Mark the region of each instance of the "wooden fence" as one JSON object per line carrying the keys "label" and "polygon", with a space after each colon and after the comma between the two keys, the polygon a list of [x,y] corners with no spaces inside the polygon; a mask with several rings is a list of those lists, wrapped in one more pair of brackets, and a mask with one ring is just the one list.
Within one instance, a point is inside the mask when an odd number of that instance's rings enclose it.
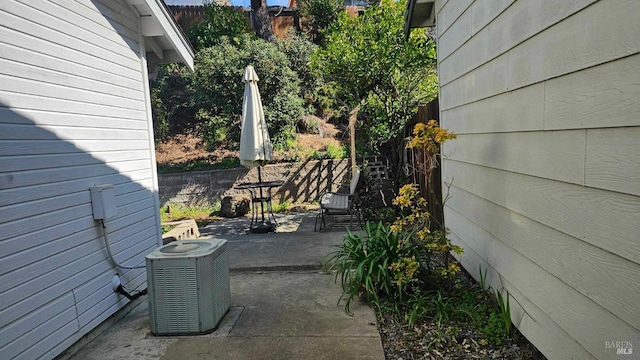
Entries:
{"label": "wooden fence", "polygon": [[[443,200],[443,191],[441,177],[440,159],[439,154],[430,154],[424,149],[408,149],[408,162],[410,169],[410,176],[412,181],[418,185],[422,196],[428,201],[429,211],[433,218],[431,231],[444,228]],[[412,130],[414,125],[418,123],[426,123],[430,120],[434,120],[439,121],[439,111],[438,100],[436,99],[426,105],[420,108],[407,127],[407,136],[411,135]],[[437,165],[430,172],[431,165]],[[433,164],[434,160],[437,163]]]}

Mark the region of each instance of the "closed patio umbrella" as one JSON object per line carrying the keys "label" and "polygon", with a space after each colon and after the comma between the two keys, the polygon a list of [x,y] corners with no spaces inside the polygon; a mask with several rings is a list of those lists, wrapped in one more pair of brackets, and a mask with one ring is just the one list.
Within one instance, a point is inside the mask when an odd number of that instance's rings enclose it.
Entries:
{"label": "closed patio umbrella", "polygon": [[249,64],[246,68],[243,78],[243,82],[245,82],[245,88],[243,100],[243,108],[239,158],[242,165],[248,168],[259,166],[272,159],[272,147],[264,115],[264,113],[257,83],[259,79],[253,67]]}
{"label": "closed patio umbrella", "polygon": [[[261,170],[260,166],[268,161],[272,159],[272,147],[264,115],[264,113],[257,83],[259,79],[253,67],[248,65],[242,80],[245,84],[245,88],[243,100],[243,107],[240,146],[239,156],[241,165],[248,168],[258,167],[258,182],[262,184]],[[262,224],[259,225],[256,232],[272,231],[272,224],[265,222],[263,201],[260,200],[262,220]],[[259,198],[263,200],[262,188],[259,187],[260,194]]]}

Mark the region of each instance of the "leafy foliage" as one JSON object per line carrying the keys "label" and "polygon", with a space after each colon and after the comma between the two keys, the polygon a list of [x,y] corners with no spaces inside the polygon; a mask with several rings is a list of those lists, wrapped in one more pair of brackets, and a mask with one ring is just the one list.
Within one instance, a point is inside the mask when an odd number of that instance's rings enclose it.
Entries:
{"label": "leafy foliage", "polygon": [[322,85],[323,81],[319,74],[311,70],[310,63],[313,53],[318,50],[318,46],[291,30],[284,39],[279,39],[276,43],[280,51],[286,55],[289,61],[290,67],[297,75],[300,81],[300,97],[304,100],[304,104],[307,113],[316,113],[314,108],[319,107],[318,100],[317,88]]}
{"label": "leafy foliage", "polygon": [[342,1],[334,0],[300,0],[298,3],[301,13],[304,19],[305,34],[312,42],[320,46],[323,46],[325,42],[325,37],[324,32],[331,24],[337,20],[340,13],[344,12],[344,4]]}
{"label": "leafy foliage", "polygon": [[220,201],[212,204],[203,206],[187,206],[176,204],[170,204],[160,209],[160,216],[161,222],[166,222],[193,219],[197,222],[198,226],[204,226],[210,222],[212,214],[219,212],[221,206]]}
{"label": "leafy foliage", "polygon": [[393,232],[386,226],[381,223],[376,225],[366,222],[364,235],[349,232],[343,244],[330,256],[329,261],[333,263],[332,268],[337,270],[336,277],[341,279],[344,291],[343,296],[347,299],[345,309],[349,314],[351,301],[355,298],[362,296],[366,301],[381,307],[381,298],[401,299],[406,285],[417,280],[415,276],[415,250],[403,234]]}
{"label": "leafy foliage", "polygon": [[[347,298],[346,309],[348,313],[352,298],[359,296],[380,308],[383,300],[392,305],[398,315],[407,304],[407,299],[419,292],[424,285],[438,284],[441,280],[451,278],[459,269],[457,263],[448,263],[449,252],[462,253],[462,248],[451,243],[444,231],[429,232],[429,213],[425,211],[426,202],[418,196],[416,185],[407,185],[402,188],[399,195],[393,202],[403,212],[390,227],[380,223],[373,225],[367,221],[364,235],[348,233],[343,244],[329,257],[337,271],[337,277],[341,278],[344,294]],[[437,261],[435,254],[441,259],[446,261]]]}
{"label": "leafy foliage", "polygon": [[260,79],[258,84],[264,109],[265,117],[273,143],[278,147],[286,147],[289,140],[293,138],[296,123],[303,113],[302,100],[299,96],[299,81],[295,72],[289,67],[290,63],[285,54],[279,51],[276,45],[244,34],[238,47],[224,39],[218,45],[201,50],[195,57],[196,68],[192,83],[194,99],[199,109],[197,117],[203,124],[202,132],[209,147],[215,147],[222,145],[234,146],[239,142],[244,85],[241,80],[247,65],[252,64]]}
{"label": "leafy foliage", "polygon": [[162,173],[183,172],[201,170],[207,170],[224,169],[235,168],[240,166],[240,162],[238,158],[225,158],[213,164],[206,160],[199,160],[201,159],[169,165],[167,164],[162,165],[158,164],[158,172]]}
{"label": "leafy foliage", "polygon": [[404,32],[404,21],[405,1],[384,0],[379,4],[367,8],[361,17],[352,17],[345,13],[340,13],[337,21],[333,22],[324,33],[326,37],[325,48],[319,50],[312,59],[312,65],[316,71],[322,73],[325,81],[335,88],[334,98],[338,109],[342,106],[349,111],[361,105],[358,118],[359,138],[368,140],[361,151],[376,153],[381,145],[393,139],[399,143],[406,123],[416,111],[418,107],[427,103],[437,95],[437,78],[435,70],[435,44],[426,36],[424,30],[414,30],[406,42]]}
{"label": "leafy foliage", "polygon": [[405,127],[419,107],[431,101],[437,95],[437,84],[435,43],[426,36],[426,30],[413,29],[407,41],[404,30],[405,1],[383,0],[378,4],[368,7],[362,16],[353,17],[343,12],[325,31],[326,39],[325,46],[317,51],[312,58],[312,67],[323,76],[324,83],[319,92],[319,101],[331,109],[328,113],[337,117],[344,127],[349,123],[348,114],[356,114],[356,152],[361,156],[374,156],[385,154],[392,164],[391,175],[395,187],[401,184],[401,176],[404,165],[404,139]]}
{"label": "leafy foliage", "polygon": [[237,43],[242,35],[247,34],[253,34],[248,17],[244,12],[235,11],[234,7],[218,5],[214,2],[210,2],[205,4],[203,20],[193,25],[189,30],[188,37],[194,49],[198,50],[217,45],[225,38],[232,43]]}
{"label": "leafy foliage", "polygon": [[161,140],[166,138],[171,134],[182,132],[192,127],[194,123],[195,112],[189,88],[191,73],[185,66],[177,64],[170,64],[159,67],[158,74],[155,79],[151,81],[151,102],[154,124],[154,131],[156,140]]}
{"label": "leafy foliage", "polygon": [[439,152],[440,144],[441,144],[448,140],[456,139],[457,135],[448,131],[447,129],[441,128],[435,120],[431,120],[426,123],[427,124],[421,123],[416,124],[412,132],[413,136],[409,140],[407,144],[408,148],[414,148],[426,149],[429,153],[434,154]]}

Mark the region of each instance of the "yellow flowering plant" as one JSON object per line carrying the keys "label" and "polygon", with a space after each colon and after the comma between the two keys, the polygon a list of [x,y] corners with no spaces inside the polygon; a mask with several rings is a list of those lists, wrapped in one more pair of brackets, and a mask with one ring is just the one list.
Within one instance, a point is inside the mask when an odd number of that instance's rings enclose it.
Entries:
{"label": "yellow flowering plant", "polygon": [[429,152],[434,154],[439,152],[439,145],[448,140],[456,139],[457,135],[448,131],[447,129],[441,128],[436,120],[431,120],[426,123],[419,123],[414,126],[413,135],[409,140],[407,144],[407,148],[426,148]]}
{"label": "yellow flowering plant", "polygon": [[[345,311],[349,314],[351,301],[357,297],[380,308],[390,306],[399,315],[408,307],[410,299],[443,284],[441,280],[446,280],[460,270],[456,262],[450,262],[450,253],[462,253],[462,248],[451,243],[445,231],[431,226],[432,220],[427,200],[421,196],[419,187],[415,184],[408,184],[401,187],[392,203],[396,208],[396,216],[390,225],[381,222],[374,224],[367,222],[363,231],[359,233],[349,232],[337,250],[331,253],[327,261],[336,272],[336,279],[340,278],[343,289],[341,299],[346,298]],[[425,159],[435,159],[441,143],[450,139],[455,139],[455,135],[439,127],[436,121],[431,121],[425,124],[418,124],[413,128],[413,136],[408,142],[408,147],[419,148]],[[423,161],[428,171],[432,170],[437,161]]]}
{"label": "yellow flowering plant", "polygon": [[[445,278],[452,276],[460,269],[456,264],[449,262],[449,253],[462,254],[462,247],[452,244],[446,235],[446,231],[442,230],[431,231],[431,219],[426,200],[420,196],[417,184],[407,184],[400,188],[398,196],[392,201],[399,209],[400,215],[390,227],[391,231],[400,234],[405,234],[414,247],[419,255],[420,264],[424,266],[427,276]],[[404,277],[400,274],[405,268],[397,267],[392,269],[394,273],[394,278],[403,280],[400,284],[404,285],[411,282],[410,278]],[[437,252],[444,261],[441,266],[434,266],[434,256]],[[415,275],[416,271],[410,274]]]}

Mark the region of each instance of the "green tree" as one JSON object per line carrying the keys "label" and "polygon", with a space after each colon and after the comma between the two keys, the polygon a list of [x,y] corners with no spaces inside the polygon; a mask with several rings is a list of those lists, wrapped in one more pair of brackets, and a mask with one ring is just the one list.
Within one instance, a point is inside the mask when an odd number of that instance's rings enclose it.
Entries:
{"label": "green tree", "polygon": [[300,0],[298,3],[299,8],[304,20],[303,22],[306,36],[314,43],[320,46],[323,46],[325,41],[325,37],[323,33],[330,25],[338,19],[339,14],[344,12],[344,5],[343,1],[337,0]]}
{"label": "green tree", "polygon": [[[312,71],[310,66],[311,56],[319,47],[294,31],[290,31],[284,39],[280,39],[276,42],[278,49],[286,55],[289,61],[291,69],[297,74],[300,81],[300,97],[305,101],[305,108],[317,107],[318,98],[317,89],[322,83],[322,79],[317,72]],[[315,109],[309,109],[308,113],[316,113]]]}
{"label": "green tree", "polygon": [[299,96],[300,90],[297,74],[290,68],[290,63],[286,55],[279,50],[275,44],[251,36],[243,35],[238,47],[223,39],[220,44],[199,51],[195,60],[196,67],[191,86],[198,111],[197,118],[201,121],[204,138],[210,148],[225,145],[233,147],[239,142],[244,85],[241,80],[247,65],[253,65],[260,79],[258,84],[264,109],[265,117],[273,143],[276,147],[287,148],[294,136],[296,123],[303,113],[302,100]]}
{"label": "green tree", "polygon": [[162,140],[173,134],[182,133],[195,127],[195,112],[194,105],[189,87],[192,74],[186,66],[179,64],[168,64],[159,67],[158,74],[151,82],[151,101],[154,124],[154,131],[156,140]]}
{"label": "green tree", "polygon": [[357,115],[358,138],[367,140],[360,152],[378,154],[384,145],[386,154],[391,154],[394,167],[394,177],[399,180],[401,166],[405,126],[420,106],[425,104],[437,96],[437,82],[435,52],[435,45],[426,35],[425,30],[413,30],[408,40],[405,40],[404,29],[405,1],[384,0],[379,4],[367,8],[361,17],[353,17],[344,13],[325,31],[326,39],[325,47],[316,52],[312,59],[312,67],[322,74],[325,80],[333,89],[335,105]]}
{"label": "green tree", "polygon": [[236,11],[233,7],[217,5],[215,2],[206,2],[204,11],[203,20],[192,26],[189,31],[188,37],[193,47],[198,50],[219,44],[223,37],[227,37],[232,42],[237,42],[243,34],[253,34],[248,16],[242,12]]}

